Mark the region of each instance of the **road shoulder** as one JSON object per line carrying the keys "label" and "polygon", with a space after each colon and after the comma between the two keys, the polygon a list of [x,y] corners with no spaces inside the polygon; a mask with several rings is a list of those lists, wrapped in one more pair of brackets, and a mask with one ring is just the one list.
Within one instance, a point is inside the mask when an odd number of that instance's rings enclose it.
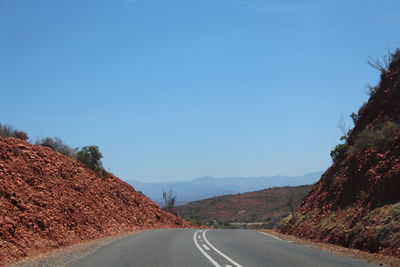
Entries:
{"label": "road shoulder", "polygon": [[14,267],[29,267],[52,266],[65,267],[73,265],[76,262],[88,255],[94,252],[102,247],[107,245],[117,240],[122,239],[131,235],[141,232],[141,230],[135,231],[123,234],[84,242],[78,244],[63,248],[52,250],[52,251],[30,257],[7,266]]}
{"label": "road shoulder", "polygon": [[370,253],[354,249],[347,248],[336,245],[325,243],[312,241],[307,239],[301,239],[297,237],[280,233],[277,232],[271,229],[258,229],[257,231],[269,234],[284,241],[294,242],[317,249],[339,255],[359,259],[366,260],[366,261],[381,265],[393,267],[400,267],[400,259],[393,257]]}

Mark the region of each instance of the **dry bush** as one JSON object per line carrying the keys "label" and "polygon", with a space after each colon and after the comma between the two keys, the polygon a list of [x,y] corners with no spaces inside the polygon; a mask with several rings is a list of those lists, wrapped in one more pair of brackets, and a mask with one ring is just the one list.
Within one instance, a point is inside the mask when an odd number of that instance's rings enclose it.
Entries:
{"label": "dry bush", "polygon": [[355,139],[354,144],[350,148],[348,153],[353,154],[372,147],[382,146],[386,144],[391,141],[393,136],[400,131],[400,126],[398,123],[390,122],[385,122],[382,126],[375,130],[365,129],[359,133]]}
{"label": "dry bush", "polygon": [[177,195],[173,190],[168,190],[170,191],[166,192],[163,190],[163,196],[165,204],[165,210],[170,211],[168,212],[173,212],[174,210],[175,203]]}
{"label": "dry bush", "polygon": [[53,150],[68,156],[71,157],[76,157],[77,152],[78,148],[73,148],[64,143],[60,138],[56,137],[52,138],[53,137],[46,137],[36,141],[35,144],[51,148]]}
{"label": "dry bush", "polygon": [[14,129],[12,126],[4,124],[0,124],[0,136],[5,137],[12,137],[21,139],[25,141],[29,139],[28,133]]}

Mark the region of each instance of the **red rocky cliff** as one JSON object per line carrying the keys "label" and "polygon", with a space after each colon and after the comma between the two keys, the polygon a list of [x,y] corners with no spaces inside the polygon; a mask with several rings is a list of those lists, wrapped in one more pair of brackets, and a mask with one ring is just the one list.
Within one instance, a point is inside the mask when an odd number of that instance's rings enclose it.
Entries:
{"label": "red rocky cliff", "polygon": [[188,223],[176,216],[163,211],[154,203],[133,189],[130,185],[111,175],[100,178],[92,171],[84,167],[76,160],[45,147],[34,145],[18,139],[0,137],[0,265],[26,256],[83,241],[131,231],[139,228],[168,227],[188,227]]}
{"label": "red rocky cliff", "polygon": [[[279,231],[316,240],[323,241],[374,252],[379,252],[400,257],[400,135],[398,131],[388,142],[379,146],[375,146],[349,155],[333,164],[324,174],[297,211],[295,220],[287,221],[281,224]],[[400,123],[400,52],[394,56],[389,70],[382,75],[382,79],[379,86],[363,109],[355,126],[348,139],[349,145],[353,145],[359,134],[365,129],[373,130],[380,128],[383,122]]]}

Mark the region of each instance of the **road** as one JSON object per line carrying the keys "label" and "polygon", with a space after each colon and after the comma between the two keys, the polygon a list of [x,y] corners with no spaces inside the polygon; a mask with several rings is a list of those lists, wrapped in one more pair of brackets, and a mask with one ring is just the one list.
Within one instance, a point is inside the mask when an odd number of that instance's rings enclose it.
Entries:
{"label": "road", "polygon": [[374,264],[317,250],[297,243],[281,240],[273,236],[252,230],[232,230],[218,229],[214,230],[194,229],[161,229],[159,230],[145,231],[114,242],[100,249],[84,258],[74,265],[78,267],[97,266],[95,267],[110,266],[116,267],[123,266],[139,266],[164,267],[168,266],[197,267],[219,267],[262,266],[281,267],[294,266],[298,267],[349,266],[361,266],[365,267],[380,266]]}

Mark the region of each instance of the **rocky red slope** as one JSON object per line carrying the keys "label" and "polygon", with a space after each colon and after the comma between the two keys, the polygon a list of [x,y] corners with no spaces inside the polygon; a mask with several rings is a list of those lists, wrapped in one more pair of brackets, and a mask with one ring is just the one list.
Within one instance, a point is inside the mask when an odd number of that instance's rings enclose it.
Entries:
{"label": "rocky red slope", "polygon": [[[316,240],[323,241],[374,252],[379,252],[400,257],[400,134],[398,130],[392,136],[383,143],[366,148],[360,151],[356,151],[335,162],[324,174],[297,211],[294,222],[290,217],[280,226],[280,231]],[[399,126],[400,120],[400,53],[397,52],[387,72],[383,73],[381,81],[375,92],[361,111],[354,128],[347,139],[350,147],[355,147],[363,132],[368,131],[377,133],[384,123],[392,123]]]}
{"label": "rocky red slope", "polygon": [[103,237],[131,231],[138,228],[165,227],[187,227],[188,223],[179,217],[163,211],[157,205],[134,190],[130,185],[111,175],[100,178],[92,171],[84,167],[76,160],[45,147],[34,145],[16,138],[6,138],[0,137],[0,265],[30,255],[46,251],[50,249],[70,245],[81,241]]}

